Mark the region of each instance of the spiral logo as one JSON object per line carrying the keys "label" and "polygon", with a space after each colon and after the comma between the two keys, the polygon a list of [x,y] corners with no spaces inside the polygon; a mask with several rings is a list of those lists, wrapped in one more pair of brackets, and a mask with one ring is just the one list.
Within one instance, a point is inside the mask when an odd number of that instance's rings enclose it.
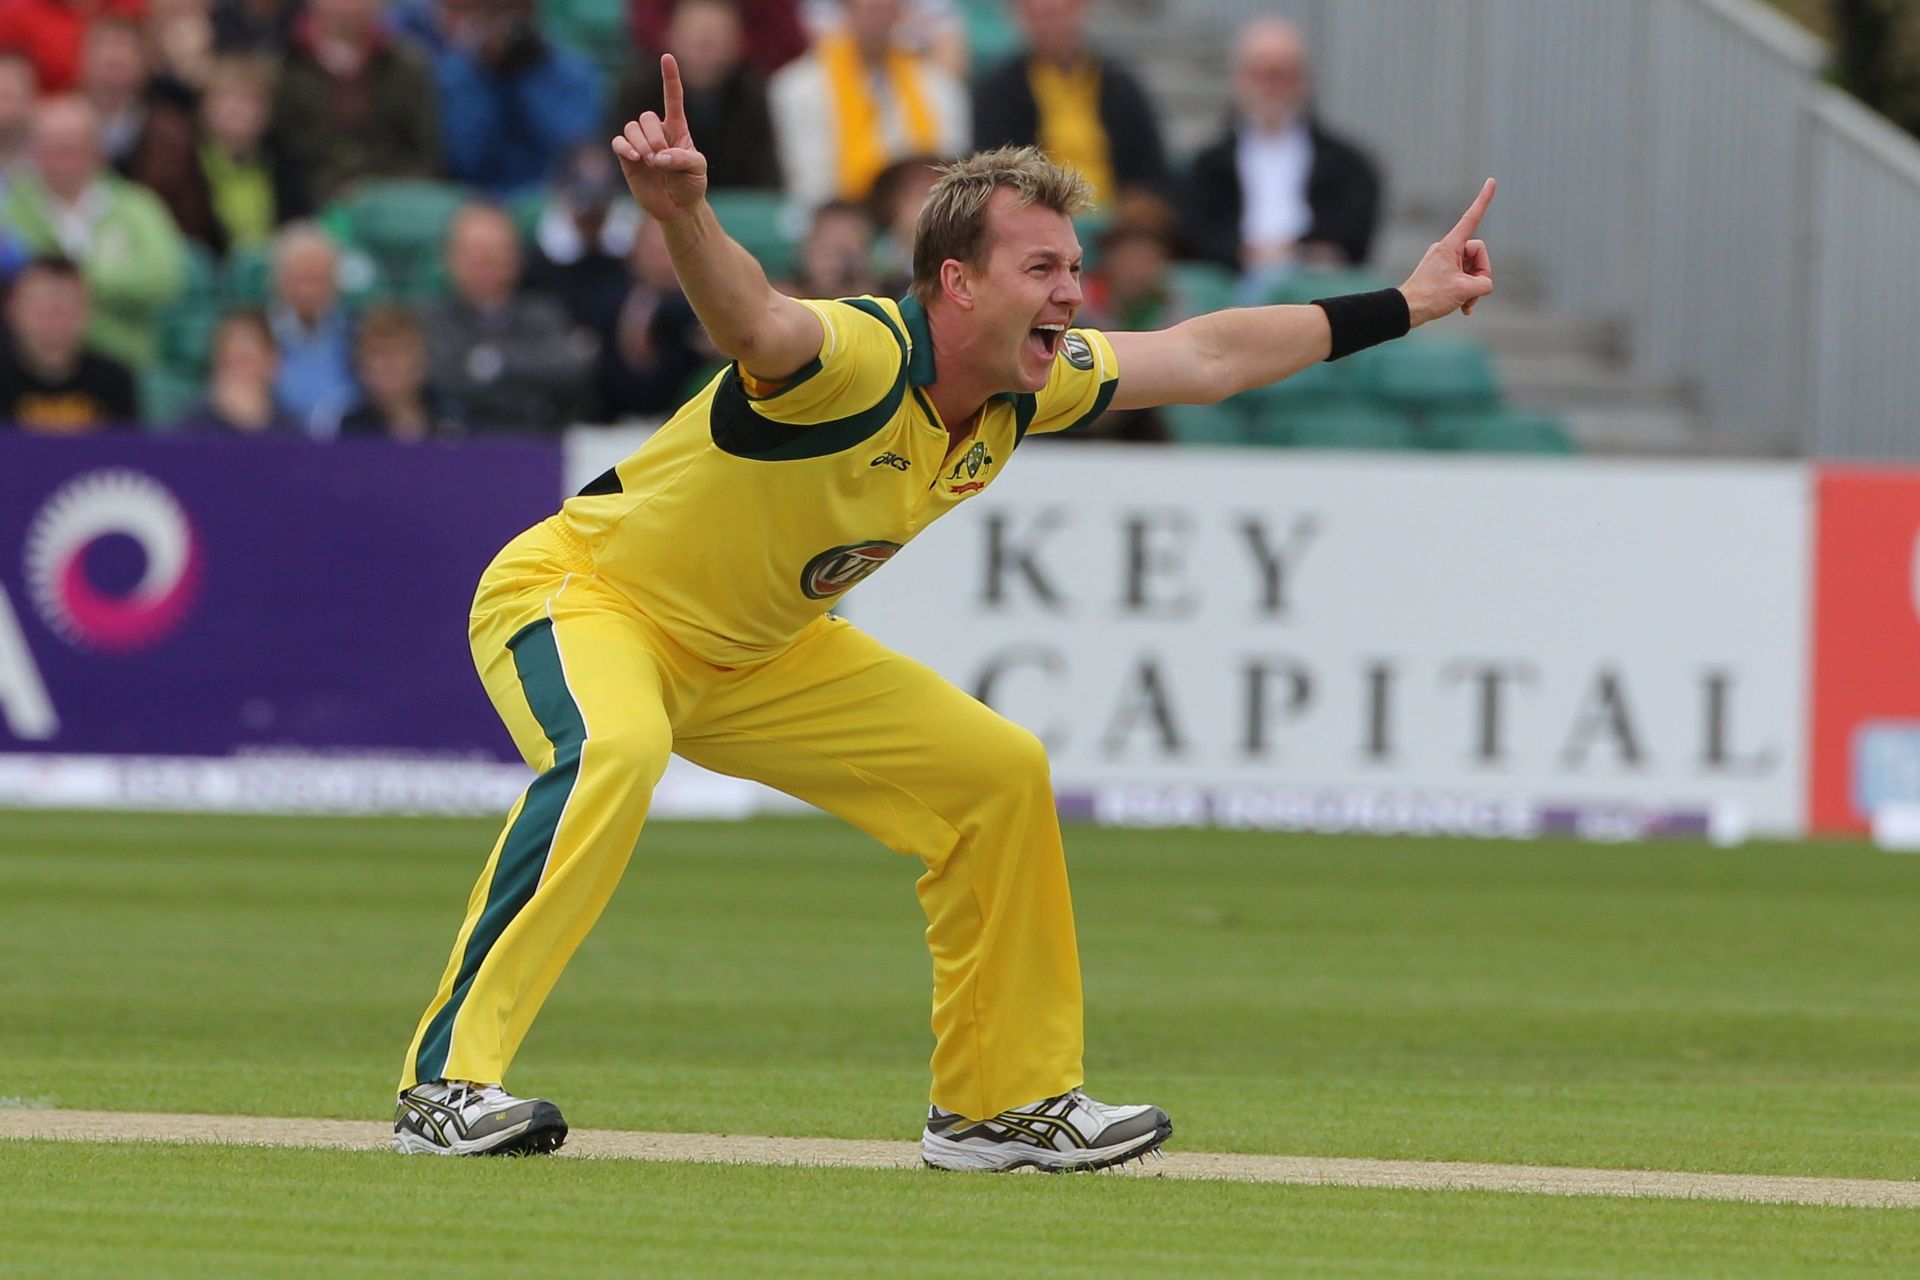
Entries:
{"label": "spiral logo", "polygon": [[[169,636],[187,616],[198,582],[201,555],[192,527],[180,505],[166,489],[150,477],[122,468],[84,473],[55,492],[37,514],[26,536],[26,582],[35,607],[47,626],[75,646],[108,652],[128,652],[150,647]],[[124,538],[141,557],[136,579],[129,584],[112,579],[116,551],[122,570],[131,567]]]}

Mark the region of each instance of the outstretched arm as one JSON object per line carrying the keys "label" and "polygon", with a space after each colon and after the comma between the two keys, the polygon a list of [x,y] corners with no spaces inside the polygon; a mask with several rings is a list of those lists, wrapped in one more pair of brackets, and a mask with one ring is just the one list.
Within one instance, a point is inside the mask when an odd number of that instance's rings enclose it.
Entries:
{"label": "outstretched arm", "polygon": [[[1327,310],[1308,305],[1235,309],[1196,317],[1167,329],[1144,333],[1108,332],[1121,372],[1111,407],[1121,409],[1179,403],[1206,404],[1280,380],[1331,356],[1335,337]],[[1476,301],[1494,289],[1487,245],[1473,236],[1496,190],[1491,178],[1455,227],[1431,247],[1399,291],[1405,297],[1410,323],[1415,327],[1459,310],[1469,315]]]}
{"label": "outstretched arm", "polygon": [[682,288],[716,346],[757,379],[778,382],[790,376],[818,356],[826,333],[819,317],[808,307],[773,290],[757,260],[723,231],[706,199],[707,160],[694,146],[685,117],[682,84],[673,55],[661,56],[665,118],[648,111],[628,123],[611,144],[635,199],[662,227]]}

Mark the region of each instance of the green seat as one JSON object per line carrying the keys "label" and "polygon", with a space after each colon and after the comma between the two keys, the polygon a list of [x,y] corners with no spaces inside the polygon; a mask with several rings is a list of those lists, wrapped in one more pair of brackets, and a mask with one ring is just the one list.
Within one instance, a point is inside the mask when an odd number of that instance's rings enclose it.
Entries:
{"label": "green seat", "polygon": [[380,295],[409,303],[429,301],[445,294],[443,246],[447,229],[456,212],[475,197],[465,189],[451,184],[419,180],[392,180],[362,183],[322,211],[321,222],[343,243],[365,252],[378,272]]}
{"label": "green seat", "polygon": [[152,325],[157,339],[157,362],[160,367],[177,374],[199,378],[207,368],[212,337],[224,311],[216,293],[202,294],[195,289],[178,297],[158,312]]}
{"label": "green seat", "polygon": [[1490,352],[1482,343],[1455,337],[1430,337],[1391,342],[1353,357],[1355,382],[1367,393],[1402,409],[1435,411],[1478,410],[1496,407],[1501,391]]}
{"label": "green seat", "polygon": [[541,29],[544,36],[589,58],[600,71],[604,84],[610,87],[617,83],[635,49],[632,37],[627,0],[540,0],[539,8]]}
{"label": "green seat", "polygon": [[1371,292],[1390,287],[1395,283],[1367,268],[1358,267],[1336,270],[1296,272],[1275,283],[1264,291],[1262,301],[1271,304],[1304,305],[1318,298],[1334,297],[1345,294]]}
{"label": "green seat", "polygon": [[1237,306],[1237,279],[1231,271],[1216,263],[1187,261],[1170,264],[1169,274],[1177,292],[1191,314],[1204,314]]}
{"label": "green seat", "polygon": [[1261,414],[1298,407],[1315,407],[1330,401],[1348,401],[1358,396],[1350,372],[1343,362],[1323,361],[1309,366],[1282,380],[1251,389],[1236,397],[1255,412]]}
{"label": "green seat", "polygon": [[777,280],[790,277],[796,271],[798,256],[798,239],[788,228],[788,206],[782,193],[749,189],[709,189],[708,201],[723,228],[757,258],[769,277]]}
{"label": "green seat", "polygon": [[236,248],[230,252],[223,272],[221,290],[222,298],[228,307],[262,308],[268,304],[272,290],[273,256],[271,245],[260,245],[244,248]]}
{"label": "green seat", "polygon": [[1476,452],[1548,455],[1569,455],[1578,452],[1578,446],[1562,421],[1550,415],[1502,409],[1493,410],[1443,412],[1430,415],[1425,424],[1425,435],[1434,447]]}
{"label": "green seat", "polygon": [[204,245],[196,241],[187,241],[185,257],[186,264],[185,285],[175,301],[206,301],[214,299],[218,295],[221,270],[219,259]]}
{"label": "green seat", "polygon": [[142,421],[152,427],[163,430],[176,424],[182,415],[205,395],[205,378],[161,367],[141,372],[138,378],[137,390]]}
{"label": "green seat", "polygon": [[1195,405],[1173,404],[1163,406],[1159,411],[1173,440],[1182,444],[1207,445],[1224,445],[1247,444],[1250,439],[1246,412],[1243,406],[1229,401],[1214,405]]}
{"label": "green seat", "polygon": [[964,24],[972,63],[977,72],[983,73],[992,70],[1021,51],[1026,43],[1017,26],[1011,21],[1005,0],[960,0],[959,6]]}
{"label": "green seat", "polygon": [[1378,405],[1349,401],[1262,415],[1257,433],[1265,442],[1305,448],[1360,450],[1395,450],[1416,448],[1417,440],[1410,418],[1401,413]]}

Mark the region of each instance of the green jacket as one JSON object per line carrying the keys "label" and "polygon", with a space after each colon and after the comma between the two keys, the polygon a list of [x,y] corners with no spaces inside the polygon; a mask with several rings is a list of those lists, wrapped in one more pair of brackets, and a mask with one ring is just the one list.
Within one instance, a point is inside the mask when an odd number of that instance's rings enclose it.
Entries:
{"label": "green jacket", "polygon": [[[156,315],[181,292],[186,280],[188,249],[165,206],[147,189],[108,173],[98,180],[105,195],[105,205],[93,228],[86,251],[78,263],[91,292],[90,345],[138,371],[152,367],[157,354]],[[0,205],[0,222],[16,234],[34,255],[63,253],[55,232],[52,199],[35,175],[24,174],[9,184]]]}

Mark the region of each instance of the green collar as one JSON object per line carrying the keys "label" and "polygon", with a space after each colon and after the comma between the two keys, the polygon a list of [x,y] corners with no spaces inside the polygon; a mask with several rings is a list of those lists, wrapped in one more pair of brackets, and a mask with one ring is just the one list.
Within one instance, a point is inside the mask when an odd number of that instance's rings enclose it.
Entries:
{"label": "green collar", "polygon": [[[897,304],[907,333],[910,346],[907,372],[909,387],[919,388],[932,384],[937,378],[934,352],[927,315],[923,306],[911,293],[899,299]],[[1017,401],[1018,393],[1004,392],[989,396],[990,400],[1012,403]]]}

